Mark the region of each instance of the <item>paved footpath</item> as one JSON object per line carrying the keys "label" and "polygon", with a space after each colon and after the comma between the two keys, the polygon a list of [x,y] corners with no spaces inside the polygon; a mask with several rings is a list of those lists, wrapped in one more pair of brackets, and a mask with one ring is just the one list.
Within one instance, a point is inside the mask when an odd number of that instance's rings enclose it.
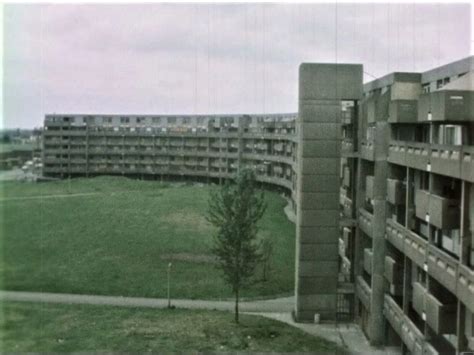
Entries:
{"label": "paved footpath", "polygon": [[[168,304],[168,299],[112,296],[88,295],[68,294],[13,291],[0,291],[0,300],[56,303],[79,304],[107,305],[133,307],[165,308]],[[243,301],[239,303],[239,307],[242,312],[291,312],[294,306],[294,297],[287,297],[277,299],[250,301]],[[228,311],[234,309],[234,301],[228,301],[190,300],[184,299],[172,299],[171,303],[178,308],[195,309],[212,309]]]}

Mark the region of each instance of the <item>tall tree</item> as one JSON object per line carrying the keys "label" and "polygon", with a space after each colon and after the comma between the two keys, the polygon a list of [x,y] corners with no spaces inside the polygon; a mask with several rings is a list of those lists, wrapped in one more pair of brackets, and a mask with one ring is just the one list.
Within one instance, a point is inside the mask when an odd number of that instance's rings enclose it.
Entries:
{"label": "tall tree", "polygon": [[235,182],[227,182],[218,190],[211,192],[207,220],[217,228],[211,252],[216,256],[219,268],[222,270],[225,281],[230,285],[235,296],[235,322],[239,323],[239,298],[240,290],[249,283],[261,258],[257,237],[258,229],[258,222],[262,217],[266,208],[263,191],[257,191],[255,175],[253,171],[247,168],[239,171]]}

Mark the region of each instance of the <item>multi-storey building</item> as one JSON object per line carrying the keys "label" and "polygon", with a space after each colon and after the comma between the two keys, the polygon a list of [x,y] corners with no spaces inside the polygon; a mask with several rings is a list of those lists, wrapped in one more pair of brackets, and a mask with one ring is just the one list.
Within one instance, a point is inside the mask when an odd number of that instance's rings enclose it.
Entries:
{"label": "multi-storey building", "polygon": [[324,319],[355,319],[373,344],[400,346],[404,352],[420,354],[445,354],[474,350],[474,56],[422,73],[392,73],[362,86],[362,66],[341,64],[304,64],[300,69],[300,105],[298,114],[248,115],[148,115],[47,115],[45,119],[44,142],[44,175],[57,177],[111,174],[150,178],[177,177],[210,180],[230,178],[241,165],[255,167],[260,182],[281,187],[292,197],[297,215],[296,295],[295,318],[302,321],[312,320],[316,313]]}
{"label": "multi-storey building", "polygon": [[105,174],[157,179],[173,177],[212,180],[232,177],[241,164],[252,167],[256,170],[258,181],[278,186],[289,192],[293,190],[295,176],[294,172],[296,144],[295,129],[295,114],[241,115],[81,115],[71,114],[63,115],[46,115],[44,135],[44,175],[51,177],[94,176]]}
{"label": "multi-storey building", "polygon": [[404,351],[419,354],[446,354],[474,350],[474,149],[474,57],[470,57],[423,73],[393,73],[364,85],[364,97],[360,104],[358,122],[342,122],[342,145],[340,207],[345,223],[339,240],[341,278],[355,284],[356,318],[373,344],[401,345]]}

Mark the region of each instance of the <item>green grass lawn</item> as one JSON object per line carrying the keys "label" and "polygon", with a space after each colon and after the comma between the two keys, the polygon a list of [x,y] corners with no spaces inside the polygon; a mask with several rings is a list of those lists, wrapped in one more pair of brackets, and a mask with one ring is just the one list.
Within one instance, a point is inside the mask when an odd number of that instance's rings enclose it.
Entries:
{"label": "green grass lawn", "polygon": [[0,352],[61,352],[84,351],[140,352],[151,351],[158,352],[208,351],[283,352],[330,352],[335,353],[338,349],[335,344],[313,336],[283,323],[257,316],[242,315],[239,326],[233,322],[232,312],[171,309],[124,308],[108,306],[46,304],[8,302],[3,304],[3,310],[0,314]]}
{"label": "green grass lawn", "polygon": [[[101,178],[41,183],[1,182],[2,190],[0,204],[1,231],[0,246],[0,272],[4,289],[12,290],[153,297],[166,297],[166,272],[168,263],[172,260],[172,296],[176,298],[212,299],[231,297],[231,293],[209,256],[209,250],[212,240],[213,229],[204,219],[209,191],[212,186],[180,186],[149,181],[140,181],[123,178],[99,177]],[[276,193],[266,192],[268,209],[261,223],[261,234],[270,235],[275,244],[270,279],[244,291],[242,297],[255,297],[290,294],[294,286],[295,227],[286,218],[283,211],[286,201]],[[5,200],[6,198],[87,193],[98,192],[94,195],[48,198]]]}

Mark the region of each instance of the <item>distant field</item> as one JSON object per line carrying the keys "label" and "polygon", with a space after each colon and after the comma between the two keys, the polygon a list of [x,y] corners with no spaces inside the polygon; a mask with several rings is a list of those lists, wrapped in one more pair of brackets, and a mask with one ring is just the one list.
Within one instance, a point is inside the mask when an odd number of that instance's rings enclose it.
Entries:
{"label": "distant field", "polygon": [[241,315],[241,325],[236,325],[233,321],[233,314],[229,312],[194,310],[181,310],[125,308],[105,306],[47,304],[6,302],[0,314],[0,352],[71,352],[75,351],[120,352],[138,353],[151,351],[156,352],[207,352],[211,351],[226,352],[230,351],[257,352],[288,352],[335,353],[339,350],[335,344],[311,335],[283,323],[257,316]]}
{"label": "distant field", "polygon": [[[0,246],[3,256],[0,260],[0,274],[3,278],[3,289],[71,293],[154,297],[166,297],[166,272],[168,263],[172,261],[172,296],[178,298],[217,299],[231,296],[229,289],[223,282],[209,255],[213,229],[204,219],[209,191],[212,187],[204,185],[182,186],[109,177],[42,183],[1,182],[0,195],[1,238]],[[244,297],[268,296],[290,293],[294,286],[294,257],[295,237],[294,226],[286,218],[283,211],[286,201],[276,193],[265,192],[269,207],[261,224],[261,235],[271,235],[274,243],[273,269],[269,280],[242,293]]]}

